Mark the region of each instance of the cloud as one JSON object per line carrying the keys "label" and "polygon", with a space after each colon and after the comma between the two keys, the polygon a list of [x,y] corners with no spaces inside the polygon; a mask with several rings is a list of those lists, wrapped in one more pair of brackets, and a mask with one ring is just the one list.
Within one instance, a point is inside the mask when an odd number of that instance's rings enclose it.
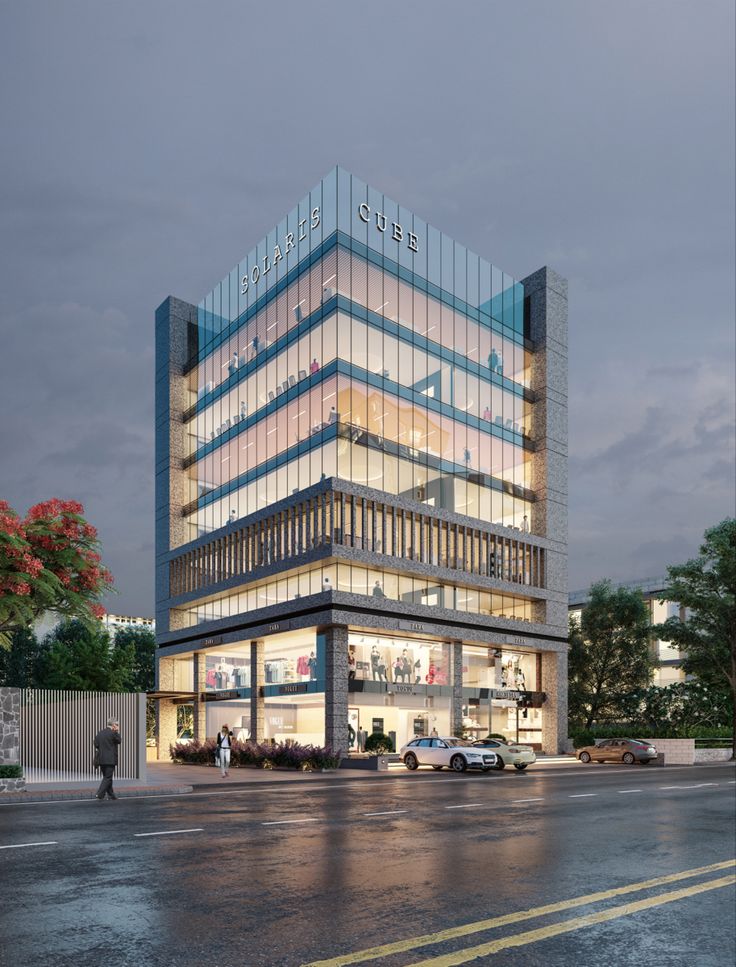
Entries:
{"label": "cloud", "polygon": [[[292,0],[256,7],[227,2],[219,18],[204,4],[137,4],[96,8],[42,1],[2,6],[0,29],[0,123],[9,143],[0,163],[0,408],[1,490],[19,508],[54,494],[82,499],[99,529],[122,592],[117,608],[150,614],[153,606],[153,312],[168,293],[196,303],[337,161],[518,279],[546,262],[570,280],[570,572],[573,585],[594,577],[634,578],[695,552],[704,528],[733,510],[734,164],[733,4],[618,3],[603,15],[588,2],[481,5],[453,18],[437,0],[355,6],[325,0],[318,12]],[[683,71],[683,50],[698,70]]]}

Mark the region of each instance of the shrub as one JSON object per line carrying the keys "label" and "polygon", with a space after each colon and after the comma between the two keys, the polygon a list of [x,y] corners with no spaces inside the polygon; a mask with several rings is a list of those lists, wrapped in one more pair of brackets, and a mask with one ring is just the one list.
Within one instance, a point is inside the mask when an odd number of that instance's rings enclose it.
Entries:
{"label": "shrub", "polygon": [[381,732],[375,732],[368,736],[365,743],[365,751],[375,755],[382,755],[393,752],[393,745],[389,736]]}
{"label": "shrub", "polygon": [[587,746],[595,745],[596,735],[591,731],[580,731],[572,736],[573,745],[575,749],[578,749]]}
{"label": "shrub", "polygon": [[23,777],[23,772],[21,764],[5,764],[0,766],[0,779],[19,779]]}
{"label": "shrub", "polygon": [[[319,746],[305,745],[289,741],[282,743],[255,743],[232,740],[230,768],[253,766],[267,769],[277,767],[311,770],[339,767],[342,752]],[[179,742],[170,746],[170,754],[173,761],[178,763],[214,765],[217,743],[210,738],[202,742],[196,740],[186,743]]]}

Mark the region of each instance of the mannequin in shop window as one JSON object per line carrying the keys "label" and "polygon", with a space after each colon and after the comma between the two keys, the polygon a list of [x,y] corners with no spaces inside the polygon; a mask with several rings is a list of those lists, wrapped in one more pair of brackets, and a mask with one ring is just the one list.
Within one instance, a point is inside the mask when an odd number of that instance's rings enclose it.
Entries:
{"label": "mannequin in shop window", "polygon": [[412,666],[409,658],[407,649],[404,648],[401,659],[403,675],[403,678],[405,682],[411,683]]}
{"label": "mannequin in shop window", "polygon": [[348,681],[353,681],[356,677],[356,671],[357,665],[355,648],[351,646],[348,652]]}
{"label": "mannequin in shop window", "polygon": [[317,662],[314,651],[312,651],[309,656],[308,663],[309,674],[310,680],[316,680],[317,676]]}
{"label": "mannequin in shop window", "polygon": [[420,684],[421,680],[421,660],[417,659],[414,663],[413,669],[414,671],[414,685]]}
{"label": "mannequin in shop window", "polygon": [[394,682],[405,681],[403,665],[401,658],[397,657],[393,665],[393,672]]}

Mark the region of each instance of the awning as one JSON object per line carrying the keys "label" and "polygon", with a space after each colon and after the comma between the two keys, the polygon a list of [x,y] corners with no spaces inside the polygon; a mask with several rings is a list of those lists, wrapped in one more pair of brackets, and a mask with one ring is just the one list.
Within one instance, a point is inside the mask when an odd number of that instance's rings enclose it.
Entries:
{"label": "awning", "polygon": [[150,691],[146,692],[146,697],[150,699],[160,699],[185,700],[194,701],[197,697],[197,693],[189,691],[175,691],[177,690],[167,691],[160,690],[158,691]]}

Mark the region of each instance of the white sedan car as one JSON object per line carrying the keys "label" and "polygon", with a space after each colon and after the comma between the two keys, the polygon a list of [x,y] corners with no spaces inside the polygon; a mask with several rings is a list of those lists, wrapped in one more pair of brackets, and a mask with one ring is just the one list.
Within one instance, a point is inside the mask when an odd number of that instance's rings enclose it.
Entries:
{"label": "white sedan car", "polygon": [[497,769],[502,770],[507,765],[513,765],[517,770],[522,771],[537,760],[533,749],[529,746],[521,745],[491,738],[474,741],[475,747],[495,750],[498,760]]}
{"label": "white sedan car", "polygon": [[400,753],[403,762],[409,770],[415,770],[421,765],[428,765],[437,770],[447,767],[460,773],[472,767],[487,772],[497,766],[497,756],[492,750],[475,748],[471,741],[453,737],[425,737],[414,739],[401,748]]}

